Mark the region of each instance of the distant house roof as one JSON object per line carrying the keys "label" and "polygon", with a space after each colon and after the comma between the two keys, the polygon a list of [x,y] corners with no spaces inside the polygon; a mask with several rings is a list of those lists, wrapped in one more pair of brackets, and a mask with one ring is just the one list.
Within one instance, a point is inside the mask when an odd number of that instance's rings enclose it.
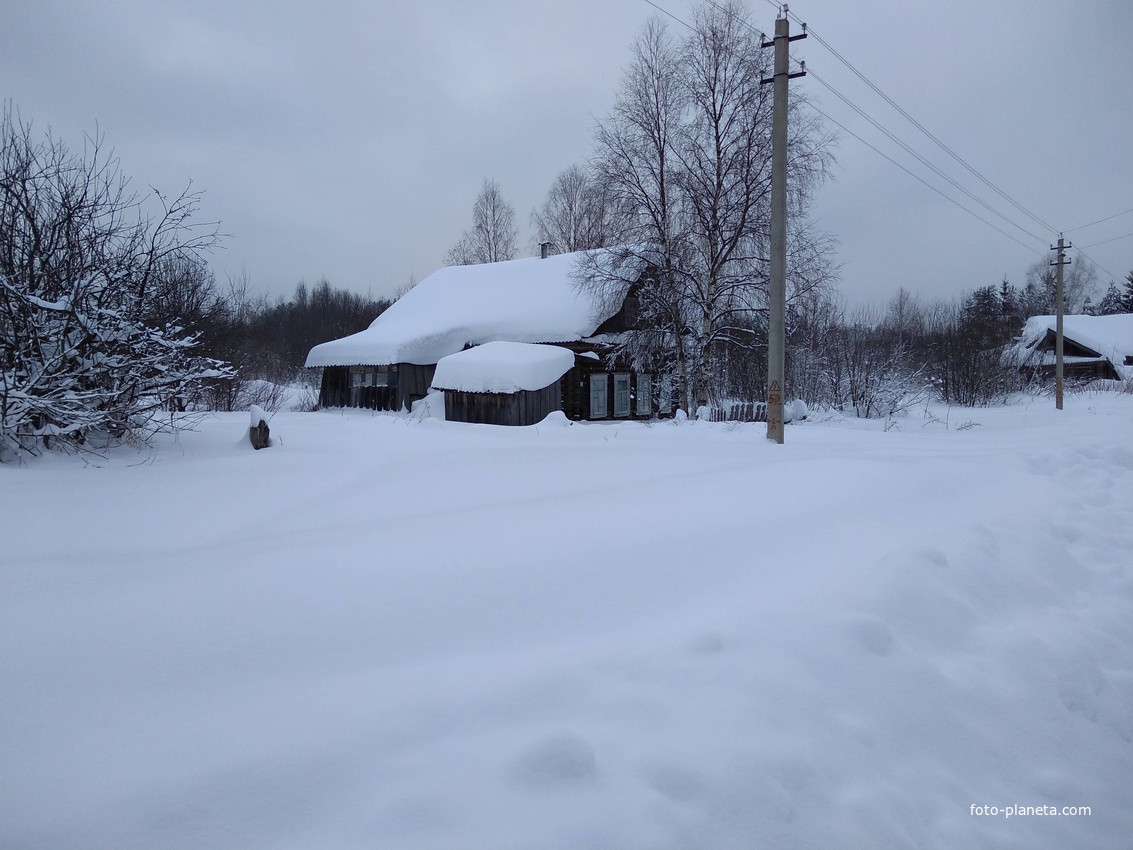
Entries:
{"label": "distant house roof", "polygon": [[[1063,324],[1065,355],[1068,362],[1107,361],[1121,379],[1133,378],[1133,313],[1104,316],[1066,315]],[[1029,318],[1017,343],[1010,351],[1023,365],[1044,366],[1053,364],[1054,337],[1056,330],[1056,317],[1043,315]]]}
{"label": "distant house roof", "polygon": [[613,313],[577,287],[574,276],[584,253],[574,253],[541,258],[529,258],[489,264],[445,267],[426,277],[374,320],[367,330],[313,347],[307,358],[305,366],[393,365],[397,363],[432,364],[469,346],[494,341],[549,343],[575,341],[591,335]]}
{"label": "distant house roof", "polygon": [[501,341],[494,341],[444,357],[438,362],[432,385],[436,389],[451,390],[476,393],[513,393],[521,390],[534,391],[550,386],[574,365],[576,355],[570,350],[559,346]]}

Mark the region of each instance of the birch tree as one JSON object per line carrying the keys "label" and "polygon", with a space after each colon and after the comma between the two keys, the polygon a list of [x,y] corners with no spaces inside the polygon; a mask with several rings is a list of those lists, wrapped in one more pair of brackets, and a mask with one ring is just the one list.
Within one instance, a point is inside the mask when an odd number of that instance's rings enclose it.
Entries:
{"label": "birch tree", "polygon": [[516,255],[518,234],[515,224],[515,208],[503,198],[498,182],[486,177],[473,206],[473,225],[447,253],[445,261],[447,265],[466,265],[497,262],[514,259]]}
{"label": "birch tree", "polygon": [[[659,20],[651,21],[638,39],[612,113],[597,125],[595,164],[604,181],[631,215],[626,240],[642,247],[642,259],[655,270],[639,293],[643,327],[627,336],[624,351],[639,358],[655,343],[668,347],[687,405],[698,407],[708,402],[722,381],[712,359],[728,346],[765,347],[764,315],[768,272],[772,90],[760,82],[770,75],[770,57],[738,1],[700,6],[694,12],[693,31],[677,42]],[[793,298],[830,285],[838,271],[831,259],[832,240],[805,222],[809,200],[831,164],[831,137],[794,97],[789,121],[789,241],[788,276]],[[606,286],[601,268],[585,276],[593,289]],[[652,351],[653,360],[664,359],[665,351]],[[644,347],[636,336],[651,340]]]}
{"label": "birch tree", "polygon": [[679,53],[663,22],[651,19],[633,46],[632,55],[610,115],[596,125],[595,169],[599,180],[608,187],[619,206],[626,211],[625,244],[615,251],[590,254],[579,269],[579,282],[612,314],[631,280],[636,280],[643,267],[651,271],[637,292],[639,329],[626,335],[620,350],[637,368],[676,375],[680,399],[688,398],[688,360],[684,337],[685,320],[681,281],[683,243],[679,231],[678,191],[675,182],[677,134],[688,97],[680,80]]}
{"label": "birch tree", "polygon": [[532,212],[531,221],[537,244],[550,244],[551,253],[568,253],[610,246],[621,240],[624,224],[613,194],[602,180],[575,163],[557,175],[541,208]]}

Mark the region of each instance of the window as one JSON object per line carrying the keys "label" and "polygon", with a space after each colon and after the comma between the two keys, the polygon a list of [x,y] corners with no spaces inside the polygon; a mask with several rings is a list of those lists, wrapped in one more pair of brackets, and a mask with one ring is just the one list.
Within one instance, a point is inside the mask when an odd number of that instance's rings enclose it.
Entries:
{"label": "window", "polygon": [[666,414],[672,412],[672,400],[670,379],[666,376],[661,379],[660,383],[659,402],[658,409],[659,413]]}
{"label": "window", "polygon": [[607,373],[591,373],[590,378],[590,418],[605,418],[607,414],[607,397],[608,377]]}
{"label": "window", "polygon": [[363,389],[372,386],[373,374],[371,370],[366,367],[350,367],[350,399],[349,406],[354,407],[359,407],[363,405]]}
{"label": "window", "polygon": [[637,381],[636,408],[636,414],[640,416],[648,416],[652,414],[651,393],[651,376],[647,374],[637,374]]}
{"label": "window", "polygon": [[630,413],[630,373],[615,373],[613,377],[614,381],[614,417],[628,417]]}
{"label": "window", "polygon": [[639,300],[634,294],[626,298],[624,302],[624,315],[625,327],[628,329],[636,328],[639,321],[640,309]]}

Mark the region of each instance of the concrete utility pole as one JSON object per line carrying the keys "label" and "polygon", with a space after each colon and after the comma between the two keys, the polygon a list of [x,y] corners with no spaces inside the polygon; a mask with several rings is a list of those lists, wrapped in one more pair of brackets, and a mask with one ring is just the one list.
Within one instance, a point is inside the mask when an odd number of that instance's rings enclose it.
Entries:
{"label": "concrete utility pole", "polygon": [[784,441],[783,389],[785,377],[785,328],[787,205],[788,79],[805,75],[805,64],[801,73],[789,74],[789,42],[807,37],[804,23],[803,34],[793,37],[789,35],[788,5],[784,4],[776,21],[774,41],[761,43],[762,48],[774,47],[774,76],[761,83],[773,83],[772,169],[770,245],[770,272],[768,353],[767,438],[781,445]]}
{"label": "concrete utility pole", "polygon": [[1056,278],[1056,362],[1055,366],[1056,386],[1056,409],[1063,410],[1064,384],[1064,301],[1063,266],[1071,261],[1065,255],[1065,248],[1073,246],[1064,245],[1063,237],[1060,233],[1057,245],[1050,248],[1057,253],[1056,260],[1050,264],[1057,267]]}

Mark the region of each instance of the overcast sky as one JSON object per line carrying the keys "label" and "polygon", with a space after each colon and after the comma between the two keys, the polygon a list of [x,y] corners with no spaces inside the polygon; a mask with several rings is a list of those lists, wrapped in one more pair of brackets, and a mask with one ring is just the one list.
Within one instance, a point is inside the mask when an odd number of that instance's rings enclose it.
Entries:
{"label": "overcast sky", "polygon": [[[136,190],[177,194],[190,181],[205,193],[200,217],[219,220],[229,237],[211,261],[220,280],[245,270],[255,288],[277,297],[324,275],[335,285],[383,296],[432,272],[471,220],[471,205],[485,176],[495,177],[517,211],[523,248],[530,244],[529,217],[559,170],[589,157],[594,121],[609,110],[634,38],[657,10],[643,0],[500,0],[164,2],[160,0],[0,0],[0,96],[13,102],[23,119],[79,148],[85,134],[101,133]],[[951,0],[947,3],[906,0],[799,0],[790,10],[857,69],[984,176],[1120,279],[1133,268],[1133,237],[1133,212],[1081,230],[1080,226],[1133,208],[1133,8],[1129,0]],[[815,198],[814,219],[841,240],[842,292],[850,302],[885,303],[900,285],[926,298],[949,297],[1009,277],[1015,284],[1057,235],[996,196],[880,99],[814,37],[791,45],[816,75],[792,82],[792,92],[806,92],[824,112],[1024,244],[1000,234],[903,172],[847,133],[841,133],[835,177]],[[1033,235],[1025,235],[914,162],[821,84],[817,75],[959,182]],[[755,24],[772,31],[776,8],[767,0],[748,0]],[[657,6],[690,21],[690,0],[657,0]]]}

